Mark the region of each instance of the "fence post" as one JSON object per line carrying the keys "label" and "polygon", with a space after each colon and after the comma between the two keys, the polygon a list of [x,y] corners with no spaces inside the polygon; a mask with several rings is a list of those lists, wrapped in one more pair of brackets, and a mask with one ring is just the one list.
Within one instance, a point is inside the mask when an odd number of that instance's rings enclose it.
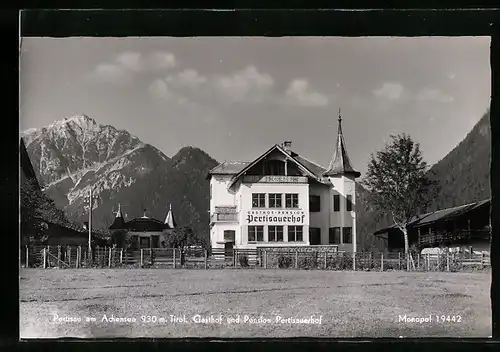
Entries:
{"label": "fence post", "polygon": [[381,271],[384,271],[384,255],[382,251],[381,256]]}
{"label": "fence post", "polygon": [[372,252],[370,252],[369,255],[369,268],[371,271],[372,267]]}
{"label": "fence post", "polygon": [[295,253],[295,269],[298,269],[298,248],[296,248]]}
{"label": "fence post", "polygon": [[356,252],[353,252],[353,271],[356,271]]}
{"label": "fence post", "polygon": [[266,249],[262,250],[264,251],[264,268],[267,269],[267,251]]}
{"label": "fence post", "polygon": [[43,258],[43,268],[46,269],[46,247],[44,247],[42,252]]}
{"label": "fence post", "polygon": [[206,248],[204,251],[204,262],[205,270],[207,270],[208,264],[207,266],[208,262],[207,264],[208,258],[208,251]]}
{"label": "fence post", "polygon": [[420,269],[420,253],[421,252],[417,253],[417,271],[421,270]]}
{"label": "fence post", "polygon": [[237,250],[233,248],[233,267],[236,268],[237,262]]}
{"label": "fence post", "polygon": [[68,245],[66,249],[66,259],[67,257],[69,267],[71,267],[71,247]]}
{"label": "fence post", "polygon": [[401,270],[401,254],[399,251],[398,256],[398,269]]}
{"label": "fence post", "polygon": [[79,245],[76,249],[76,268],[79,268],[81,259],[81,248]]}
{"label": "fence post", "polygon": [[26,268],[30,267],[29,266],[29,252],[28,245],[26,245]]}
{"label": "fence post", "polygon": [[324,268],[326,271],[327,267],[327,252],[325,249],[324,256]]}
{"label": "fence post", "polygon": [[431,271],[430,264],[430,255],[431,254],[427,253],[427,271]]}
{"label": "fence post", "polygon": [[442,253],[438,252],[437,257],[437,271],[440,271],[441,267],[440,269],[440,262],[441,262],[440,260],[441,254]]}
{"label": "fence post", "polygon": [[175,270],[176,266],[176,248],[173,248],[173,267]]}
{"label": "fence post", "polygon": [[109,256],[109,260],[108,265],[109,269],[111,267],[112,251],[113,250],[110,246]]}
{"label": "fence post", "polygon": [[140,267],[144,266],[143,265],[143,249],[140,249]]}
{"label": "fence post", "polygon": [[120,264],[123,264],[123,248],[121,248],[120,251]]}
{"label": "fence post", "polygon": [[484,258],[485,256],[483,251],[481,254],[481,268],[484,268]]}
{"label": "fence post", "polygon": [[446,254],[447,266],[447,270],[449,273],[450,269],[450,256],[449,258],[450,254],[448,253]]}

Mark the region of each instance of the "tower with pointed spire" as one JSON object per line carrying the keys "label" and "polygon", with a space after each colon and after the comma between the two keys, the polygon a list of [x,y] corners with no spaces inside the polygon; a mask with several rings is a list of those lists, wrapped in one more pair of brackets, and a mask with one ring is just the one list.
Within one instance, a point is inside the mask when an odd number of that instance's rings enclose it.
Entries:
{"label": "tower with pointed spire", "polygon": [[121,205],[119,204],[113,224],[108,228],[111,230],[116,230],[123,229],[125,226],[125,222],[121,209]]}
{"label": "tower with pointed spire", "polygon": [[166,216],[165,223],[165,224],[169,226],[170,229],[175,229],[176,225],[176,224],[172,211],[172,206],[170,202],[169,206],[169,210]]}
{"label": "tower with pointed spire", "polygon": [[347,153],[346,143],[345,143],[342,130],[342,119],[339,107],[337,137],[331,161],[327,170],[323,175],[331,183],[330,220],[330,227],[331,236],[336,236],[340,237],[340,243],[345,244],[352,243],[352,251],[356,253],[356,222],[355,199],[356,199],[355,188],[356,183],[355,179],[361,176],[360,172],[356,171],[353,167]]}

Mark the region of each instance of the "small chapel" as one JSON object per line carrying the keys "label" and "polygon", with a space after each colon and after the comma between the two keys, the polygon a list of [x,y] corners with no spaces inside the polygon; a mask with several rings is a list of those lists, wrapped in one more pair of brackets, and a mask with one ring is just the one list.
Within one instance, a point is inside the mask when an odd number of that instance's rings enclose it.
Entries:
{"label": "small chapel", "polygon": [[129,221],[125,221],[120,204],[119,204],[113,224],[108,228],[112,231],[126,230],[131,239],[130,249],[134,250],[138,250],[146,248],[166,248],[166,238],[177,226],[172,210],[172,206],[170,205],[165,220],[163,221],[147,216],[147,212],[144,208],[144,213],[142,217],[133,219]]}

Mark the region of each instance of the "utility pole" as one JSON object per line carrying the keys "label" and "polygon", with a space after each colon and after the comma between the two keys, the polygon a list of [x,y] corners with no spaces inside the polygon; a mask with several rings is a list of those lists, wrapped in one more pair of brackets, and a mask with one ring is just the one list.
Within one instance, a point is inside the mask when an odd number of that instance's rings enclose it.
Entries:
{"label": "utility pole", "polygon": [[89,188],[89,193],[88,197],[85,201],[89,208],[89,217],[88,234],[89,232],[88,244],[89,258],[93,258],[91,256],[92,249],[91,247],[92,231],[92,213],[94,201],[94,200],[98,198],[93,196],[93,190],[91,185]]}

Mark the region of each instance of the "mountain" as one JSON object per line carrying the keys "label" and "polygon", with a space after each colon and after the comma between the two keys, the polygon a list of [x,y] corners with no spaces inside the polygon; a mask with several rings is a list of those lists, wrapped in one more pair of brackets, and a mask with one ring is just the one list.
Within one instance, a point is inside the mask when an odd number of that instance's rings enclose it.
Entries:
{"label": "mountain", "polygon": [[208,182],[205,178],[209,170],[217,165],[216,161],[200,149],[191,147],[182,148],[177,154],[170,158],[154,147],[141,141],[127,132],[108,125],[97,124],[95,120],[85,115],[80,115],[58,121],[41,129],[31,129],[22,134],[36,174],[46,194],[54,200],[57,206],[64,210],[70,220],[81,222],[87,221],[88,213],[84,207],[84,201],[87,196],[90,184],[94,187],[94,194],[97,198],[93,213],[93,223],[96,228],[107,228],[113,220],[113,213],[119,202],[128,219],[143,216],[143,209],[147,209],[147,216],[164,220],[170,203],[179,226],[191,226],[198,232],[208,235],[209,215],[207,211],[209,206],[209,189]]}
{"label": "mountain", "polygon": [[435,197],[428,210],[430,211],[462,205],[486,199],[491,197],[490,184],[490,166],[491,144],[490,114],[488,110],[460,144],[430,169],[429,178],[439,181],[441,189],[438,197]]}
{"label": "mountain", "polygon": [[[490,186],[490,149],[491,143],[490,114],[488,110],[465,138],[449,153],[441,160],[430,168],[428,174],[429,178],[439,182],[440,190],[437,197],[433,198],[427,209],[428,212],[466,204],[486,199],[491,197]],[[381,215],[368,203],[368,192],[358,183],[357,188],[357,228],[360,250],[369,250],[373,248],[381,248],[381,241],[371,234],[375,231],[391,224],[390,219]]]}

